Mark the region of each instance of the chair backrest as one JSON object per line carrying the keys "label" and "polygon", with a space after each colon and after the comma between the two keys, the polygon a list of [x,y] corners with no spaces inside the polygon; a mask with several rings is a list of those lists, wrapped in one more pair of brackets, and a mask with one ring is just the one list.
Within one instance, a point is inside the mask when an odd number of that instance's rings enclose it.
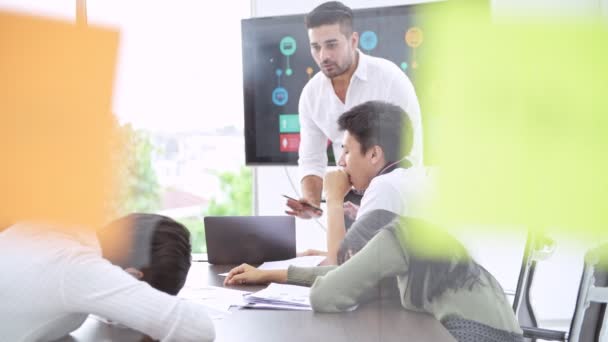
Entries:
{"label": "chair backrest", "polygon": [[[539,339],[550,341],[585,342],[608,342],[608,314],[606,309],[608,305],[608,242],[587,252],[585,256],[585,264],[579,287],[577,299],[569,333],[554,330],[538,328],[526,321],[522,325],[524,336],[532,341]],[[531,271],[529,279],[523,282],[524,286],[518,285],[518,291],[522,292],[523,300],[521,304],[525,304],[527,289],[533,273],[534,263],[526,264],[526,260],[531,261],[530,255],[525,255],[522,270],[526,267]],[[522,312],[526,307],[521,305],[517,307],[517,300],[513,307],[521,320]],[[528,242],[532,241],[528,236]],[[530,246],[526,247],[527,252]]]}
{"label": "chair backrest", "polygon": [[533,282],[537,262],[544,259],[553,252],[555,245],[555,241],[545,234],[541,232],[528,231],[525,248],[517,284],[515,291],[513,303],[513,309],[521,325],[533,328],[536,328],[538,325],[533,307],[529,297],[530,290]]}
{"label": "chair backrest", "polygon": [[575,310],[570,330],[569,342],[604,342],[608,341],[608,317],[606,310],[608,299],[608,242],[596,248],[589,251],[585,257],[585,265],[580,286]]}

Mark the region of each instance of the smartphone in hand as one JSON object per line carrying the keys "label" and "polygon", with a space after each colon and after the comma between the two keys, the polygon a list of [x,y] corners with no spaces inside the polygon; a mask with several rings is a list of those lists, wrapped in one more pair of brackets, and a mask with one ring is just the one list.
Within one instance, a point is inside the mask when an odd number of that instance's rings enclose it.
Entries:
{"label": "smartphone in hand", "polygon": [[321,215],[323,212],[324,211],[320,208],[305,202],[301,202],[300,200],[293,198],[284,194],[282,196],[286,198],[300,203],[304,206],[319,212]]}

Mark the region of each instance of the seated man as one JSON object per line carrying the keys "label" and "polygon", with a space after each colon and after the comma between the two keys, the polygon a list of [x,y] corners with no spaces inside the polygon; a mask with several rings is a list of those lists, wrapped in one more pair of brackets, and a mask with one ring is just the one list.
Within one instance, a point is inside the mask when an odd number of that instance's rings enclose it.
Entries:
{"label": "seated man", "polygon": [[[379,101],[369,101],[352,108],[340,116],[337,123],[341,131],[344,131],[342,146],[343,151],[338,162],[341,169],[327,173],[324,180],[327,203],[327,264],[336,264],[337,251],[346,232],[344,213],[345,208],[344,197],[351,189],[363,195],[360,206],[355,215],[355,220],[371,210],[381,209],[405,216],[415,216],[419,215],[416,205],[420,196],[427,192],[428,182],[425,168],[418,166],[413,166],[408,159],[414,140],[412,124],[407,114],[398,106]],[[297,202],[290,200],[294,215],[298,215]]]}
{"label": "seated man", "polygon": [[[421,216],[421,206],[418,204],[429,191],[429,179],[424,168],[411,165],[408,158],[414,140],[412,124],[407,114],[399,106],[379,101],[369,101],[352,108],[339,117],[337,124],[344,133],[342,147],[343,151],[338,163],[341,169],[328,172],[324,180],[327,200],[327,258],[322,265],[335,265],[338,261],[338,252],[346,233],[344,218],[344,196],[352,189],[363,194],[361,204],[356,213],[355,222],[364,215],[378,209],[403,216]],[[286,280],[286,273],[282,271],[264,271],[260,272],[246,272],[235,277],[226,277],[225,284],[257,282],[258,277],[271,277],[275,281]],[[349,235],[358,237],[366,243],[372,237],[368,233],[359,229],[349,230]],[[376,215],[377,228],[389,223],[384,215]],[[291,200],[292,215],[299,215],[297,201]],[[241,267],[237,268],[240,274],[245,268]],[[324,253],[319,251],[313,251],[309,254]]]}
{"label": "seated man", "polygon": [[[215,336],[213,324],[204,307],[173,296],[182,288],[190,265],[190,245],[187,231],[178,223],[168,218],[155,215],[133,215],[114,222],[109,227],[99,231],[99,240],[91,230],[60,227],[50,224],[30,222],[17,223],[0,232],[0,248],[3,257],[0,261],[0,271],[3,275],[0,279],[0,321],[11,323],[2,325],[1,334],[7,341],[44,341],[58,339],[77,329],[86,319],[89,314],[94,314],[142,332],[155,339],[166,341],[212,341]],[[115,266],[103,257],[99,245],[100,241],[105,256],[121,267]],[[133,274],[144,281],[139,281],[129,274]]]}

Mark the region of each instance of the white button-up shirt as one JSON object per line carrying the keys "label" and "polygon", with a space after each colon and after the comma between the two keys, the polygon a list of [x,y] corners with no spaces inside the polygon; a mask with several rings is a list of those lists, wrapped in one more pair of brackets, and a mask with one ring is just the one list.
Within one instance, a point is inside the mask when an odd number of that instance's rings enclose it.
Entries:
{"label": "white button-up shirt", "polygon": [[18,341],[22,342],[55,340],[68,334],[81,326],[90,313],[106,318],[143,332],[156,339],[164,341],[211,341],[215,338],[214,326],[204,306],[172,296],[154,289],[145,282],[137,280],[126,272],[103,258],[94,231],[87,234],[71,234],[54,231],[52,227],[29,223],[18,223],[0,232],[0,250],[3,254],[0,263],[0,341]]}
{"label": "white button-up shirt", "polygon": [[302,178],[308,175],[324,176],[328,160],[326,151],[327,139],[332,141],[334,154],[337,160],[343,152],[341,148],[343,133],[339,131],[337,121],[340,115],[355,106],[371,100],[384,101],[398,105],[406,111],[413,125],[414,135],[414,142],[412,152],[409,158],[414,165],[420,165],[422,161],[422,129],[419,103],[412,83],[402,70],[389,60],[366,55],[358,50],[359,58],[358,65],[352,77],[346,94],[345,103],[340,100],[335,93],[330,79],[320,71],[307,83],[301,94],[299,102],[299,114],[301,139],[299,149],[299,171]]}

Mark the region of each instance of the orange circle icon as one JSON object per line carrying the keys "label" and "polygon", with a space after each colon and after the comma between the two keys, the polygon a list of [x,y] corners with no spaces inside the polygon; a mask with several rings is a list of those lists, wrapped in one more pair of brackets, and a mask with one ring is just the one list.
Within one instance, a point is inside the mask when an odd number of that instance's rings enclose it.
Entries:
{"label": "orange circle icon", "polygon": [[423,33],[421,29],[417,27],[413,27],[409,29],[408,29],[405,35],[405,41],[407,45],[413,48],[417,48],[418,47],[422,44],[423,40]]}

